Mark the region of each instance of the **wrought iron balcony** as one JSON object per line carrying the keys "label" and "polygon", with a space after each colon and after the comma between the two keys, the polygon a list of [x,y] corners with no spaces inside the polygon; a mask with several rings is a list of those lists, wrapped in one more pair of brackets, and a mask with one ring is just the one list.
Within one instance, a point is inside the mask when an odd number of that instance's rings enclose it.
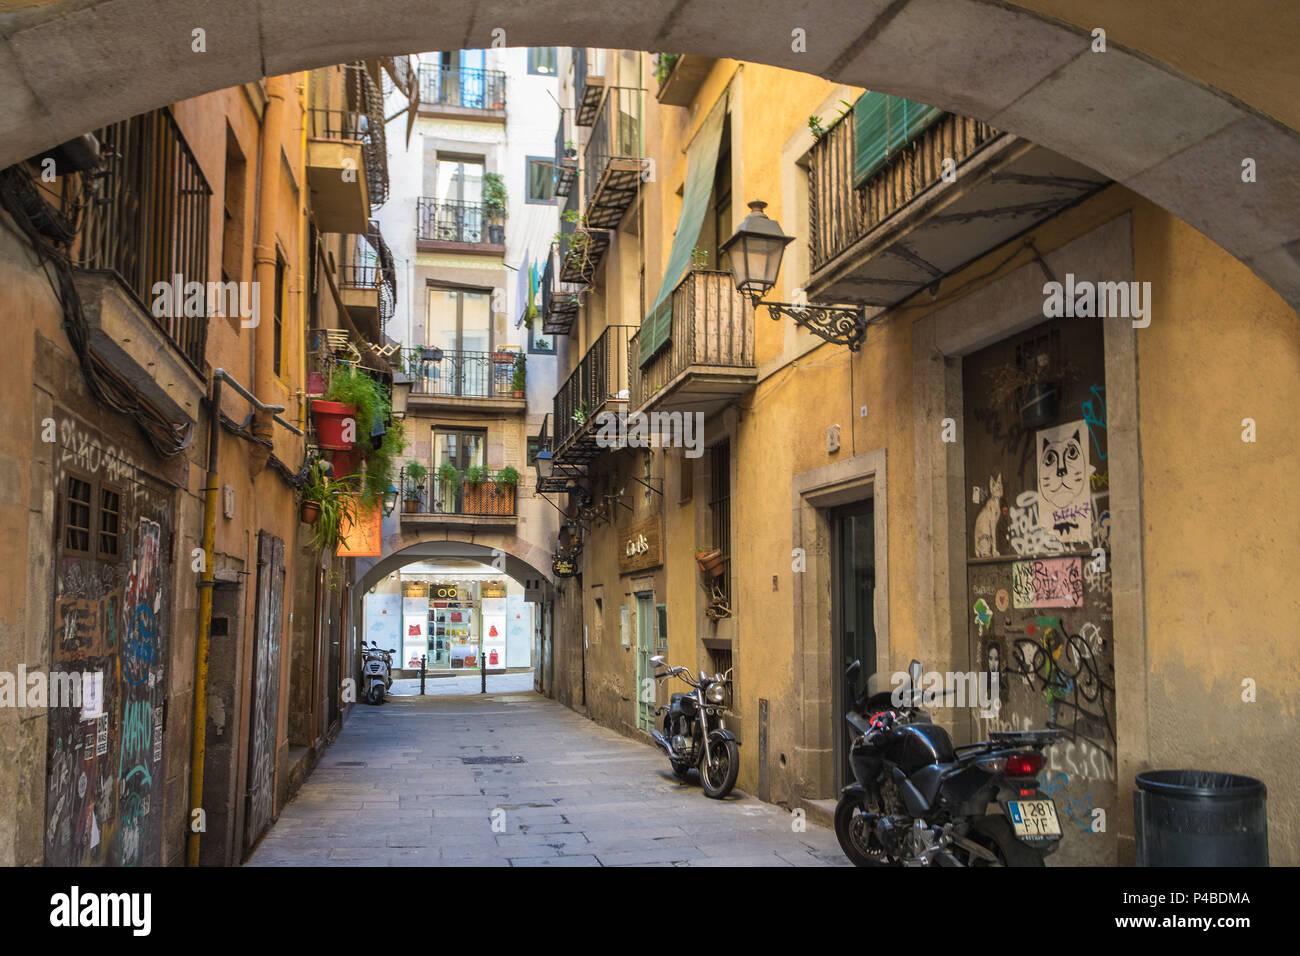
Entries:
{"label": "wrought iron balcony", "polygon": [[[393,257],[383,237],[377,220],[371,220],[367,234],[352,237],[349,254],[340,269],[340,288],[350,313],[366,325],[374,343],[382,343],[387,322],[393,314],[396,294],[396,275]],[[365,292],[358,296],[353,292]]]}
{"label": "wrought iron balcony", "polygon": [[[806,287],[811,299],[881,306],[893,305],[1105,185],[1108,180],[1084,166],[970,118],[941,112],[904,142],[885,145],[888,129],[872,145],[873,164],[857,163],[856,110],[850,110],[812,146],[809,169],[809,221],[811,277]],[[867,175],[859,184],[859,170]]]}
{"label": "wrought iron balcony", "polygon": [[599,426],[602,413],[624,414],[629,400],[628,361],[630,337],[638,330],[636,326],[609,326],[600,335],[556,393],[554,404],[555,427],[553,453],[555,465],[580,466],[600,455],[603,450],[597,443],[595,432]]}
{"label": "wrought iron balcony", "polygon": [[457,524],[515,523],[517,516],[517,487],[492,478],[471,486],[462,472],[458,480],[445,480],[436,471],[417,482],[409,478],[404,467],[399,474],[398,486],[401,490],[401,512],[403,521],[421,524],[433,523],[428,519],[440,517],[451,518]]}
{"label": "wrought iron balcony", "polygon": [[421,197],[417,205],[417,239],[421,242],[454,243],[471,246],[493,247],[485,251],[504,251],[504,211],[478,202],[443,200]]}
{"label": "wrought iron balcony", "polygon": [[581,286],[563,282],[560,277],[558,250],[553,247],[549,253],[542,279],[542,304],[541,311],[544,333],[554,335],[568,335],[579,311]]}
{"label": "wrought iron balcony", "polygon": [[186,316],[184,308],[163,310],[176,314],[158,316],[152,306],[156,298],[155,283],[199,283],[206,291],[208,279],[209,208],[212,191],[168,108],[126,119],[96,132],[105,161],[95,201],[86,205],[77,263],[85,269],[113,272],[164,334],[196,370],[203,369],[208,316]]}
{"label": "wrought iron balcony", "polygon": [[585,150],[586,223],[592,229],[612,229],[617,227],[627,209],[635,199],[639,189],[644,165],[642,139],[642,105],[645,91],[639,89],[610,87],[602,103]]}
{"label": "wrought iron balcony", "polygon": [[499,351],[495,352],[452,350],[425,347],[402,349],[402,364],[412,381],[411,398],[504,399],[523,401],[523,395],[513,389],[514,366],[519,353],[515,351]]}
{"label": "wrought iron balcony", "polygon": [[556,134],[555,153],[556,178],[555,195],[568,198],[576,183],[578,176],[577,146],[569,147],[565,144],[571,143],[568,121],[570,111],[561,108]]}
{"label": "wrought iron balcony", "polygon": [[642,366],[641,333],[632,337],[629,352],[630,409],[714,413],[754,385],[757,377],[754,350],[754,308],[748,298],[736,291],[730,273],[714,271],[690,271],[671,294],[671,327],[668,343]]}
{"label": "wrought iron balcony", "polygon": [[506,74],[502,71],[427,64],[420,67],[420,108],[427,110],[442,107],[465,110],[504,112],[506,104]]}
{"label": "wrought iron balcony", "polygon": [[611,54],[606,49],[574,47],[573,52],[575,104],[574,123],[581,126],[591,126],[595,120],[606,87],[607,66],[611,61]]}
{"label": "wrought iron balcony", "polygon": [[610,245],[609,233],[604,230],[592,229],[580,223],[579,200],[577,193],[573,192],[568,197],[561,217],[558,249],[559,261],[559,279],[563,283],[584,287],[590,285],[601,262]]}

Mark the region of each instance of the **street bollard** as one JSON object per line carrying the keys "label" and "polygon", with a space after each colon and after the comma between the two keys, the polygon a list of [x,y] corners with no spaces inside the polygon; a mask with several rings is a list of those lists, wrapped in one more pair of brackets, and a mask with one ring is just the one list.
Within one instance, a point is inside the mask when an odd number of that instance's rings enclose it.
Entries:
{"label": "street bollard", "polygon": [[420,660],[420,695],[424,696],[426,692],[425,686],[426,672],[427,655],[421,655]]}
{"label": "street bollard", "polygon": [[482,652],[482,648],[480,645],[479,659],[480,657],[481,681],[481,693],[486,695],[486,660]]}

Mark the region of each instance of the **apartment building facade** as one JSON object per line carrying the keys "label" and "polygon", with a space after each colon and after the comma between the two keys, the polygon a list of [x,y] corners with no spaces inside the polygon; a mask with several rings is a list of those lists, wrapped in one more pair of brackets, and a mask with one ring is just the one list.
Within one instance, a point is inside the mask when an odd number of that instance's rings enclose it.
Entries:
{"label": "apartment building facade", "polygon": [[[4,358],[13,428],[4,440],[11,495],[3,505],[10,549],[0,646],[11,693],[0,711],[7,775],[0,797],[0,859],[9,864],[150,865],[238,862],[271,823],[347,708],[340,687],[355,670],[341,644],[346,624],[328,578],[343,576],[339,558],[314,551],[297,505],[313,444],[308,375],[333,348],[369,355],[382,330],[381,289],[393,284],[377,261],[368,276],[349,270],[357,246],[380,241],[369,228],[371,205],[385,186],[382,116],[365,90],[399,69],[390,59],[275,77],[202,96],[116,123],[4,171],[3,309],[15,334]],[[37,688],[75,686],[80,693],[49,696]]]}
{"label": "apartment building facade", "polygon": [[[574,575],[558,586],[554,683],[538,688],[625,734],[644,735],[672,687],[643,696],[655,652],[677,665],[733,674],[727,724],[741,739],[740,787],[766,800],[822,815],[848,779],[845,669],[855,658],[886,689],[913,657],[939,676],[997,673],[998,699],[934,709],[960,743],[999,729],[1053,726],[1065,731],[1041,777],[1066,821],[1061,862],[1127,863],[1132,850],[1132,778],[1139,770],[1192,764],[1270,779],[1295,737],[1252,704],[1253,675],[1293,659],[1261,599],[1283,584],[1273,572],[1227,561],[1210,528],[1230,519],[1238,547],[1294,550],[1295,536],[1267,532],[1271,517],[1221,503],[1210,487],[1267,496],[1277,465],[1255,440],[1261,421],[1286,433],[1297,335],[1290,308],[1245,266],[1179,219],[1076,161],[969,118],[758,64],[580,49],[560,57],[561,98],[577,142],[570,210],[543,289],[544,319],[566,339],[548,441],[554,465],[541,487],[567,510],[556,549]],[[721,247],[757,210],[792,238],[768,297],[775,309],[738,293]],[[631,440],[638,412],[701,414],[703,437],[677,431],[643,442]],[[1243,622],[1231,656],[1203,623],[1207,588],[1215,593],[1213,620]],[[1269,814],[1276,833],[1293,833],[1298,806],[1278,793]],[[599,428],[625,420],[622,448]],[[1194,431],[1208,455],[1186,453]],[[1270,368],[1267,387],[1247,367]]]}

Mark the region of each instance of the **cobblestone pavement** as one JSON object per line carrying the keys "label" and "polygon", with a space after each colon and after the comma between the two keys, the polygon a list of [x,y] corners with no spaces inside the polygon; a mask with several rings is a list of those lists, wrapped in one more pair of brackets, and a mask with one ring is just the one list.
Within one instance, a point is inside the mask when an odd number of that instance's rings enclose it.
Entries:
{"label": "cobblestone pavement", "polygon": [[795,832],[789,812],[737,792],[724,801],[706,799],[695,774],[687,785],[677,782],[657,749],[599,726],[558,703],[528,692],[485,696],[392,697],[382,707],[356,706],[340,735],[258,847],[247,865],[610,866],[622,865],[803,866],[847,865],[832,831],[808,821],[804,832]]}

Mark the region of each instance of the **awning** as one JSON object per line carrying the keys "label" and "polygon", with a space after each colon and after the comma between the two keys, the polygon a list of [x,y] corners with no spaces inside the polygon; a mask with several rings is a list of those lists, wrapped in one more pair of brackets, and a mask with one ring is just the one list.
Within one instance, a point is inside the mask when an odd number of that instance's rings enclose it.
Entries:
{"label": "awning", "polygon": [[672,318],[671,293],[683,276],[699,237],[713,187],[722,132],[727,113],[728,96],[724,94],[702,127],[690,152],[682,207],[661,288],[641,325],[639,337],[640,365],[645,366],[670,339]]}

